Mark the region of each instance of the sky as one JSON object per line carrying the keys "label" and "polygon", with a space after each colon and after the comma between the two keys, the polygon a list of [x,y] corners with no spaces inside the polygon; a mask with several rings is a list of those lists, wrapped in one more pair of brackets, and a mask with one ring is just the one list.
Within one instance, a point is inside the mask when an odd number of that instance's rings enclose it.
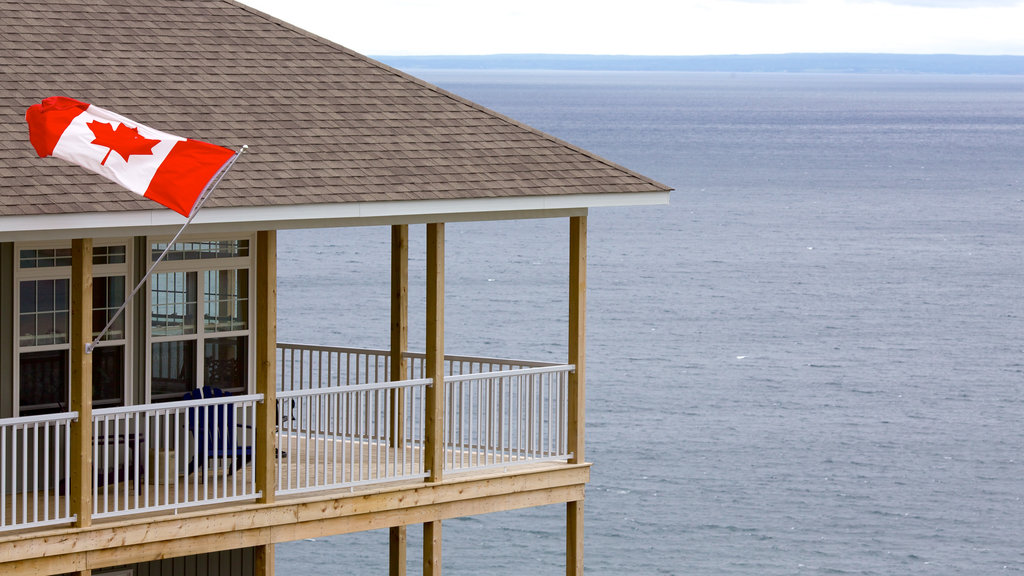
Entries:
{"label": "sky", "polygon": [[367,55],[433,55],[526,53],[662,55],[769,54],[804,52],[1004,54],[1024,55],[1024,0],[367,0],[240,0],[246,4]]}

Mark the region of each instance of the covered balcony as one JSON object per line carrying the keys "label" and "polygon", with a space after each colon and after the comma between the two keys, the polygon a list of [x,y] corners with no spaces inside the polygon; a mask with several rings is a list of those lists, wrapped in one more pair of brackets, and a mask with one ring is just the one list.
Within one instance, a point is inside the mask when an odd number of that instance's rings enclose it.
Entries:
{"label": "covered balcony", "polygon": [[90,309],[91,240],[73,240],[71,262],[70,409],[51,414],[0,419],[0,544],[0,573],[9,568],[36,574],[81,571],[212,551],[253,547],[258,563],[272,562],[273,543],[380,528],[391,529],[391,564],[403,563],[405,526],[424,525],[424,562],[439,563],[442,519],[547,504],[567,504],[568,563],[577,566],[582,555],[582,504],[590,467],[583,458],[583,321],[585,278],[585,215],[570,217],[568,362],[558,363],[446,355],[444,345],[444,224],[426,224],[425,352],[408,351],[408,225],[392,225],[390,348],[373,350],[276,342],[276,232],[255,232],[252,351],[247,363],[252,378],[248,387],[204,386],[190,389],[179,399],[163,396],[156,402],[115,407],[92,406],[91,360],[85,346],[94,330],[89,315],[74,312]]}

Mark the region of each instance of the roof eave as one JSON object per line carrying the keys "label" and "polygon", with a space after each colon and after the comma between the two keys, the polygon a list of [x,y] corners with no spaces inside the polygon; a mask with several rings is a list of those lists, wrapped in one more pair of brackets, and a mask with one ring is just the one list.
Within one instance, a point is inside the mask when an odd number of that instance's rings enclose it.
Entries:
{"label": "roof eave", "polygon": [[[571,216],[584,214],[588,208],[664,205],[669,203],[669,190],[646,192],[615,193],[468,199],[393,201],[222,208],[209,207],[201,210],[189,227],[190,232],[207,234],[240,231],[279,229],[317,228],[465,221],[499,220]],[[184,218],[169,210],[136,211],[0,217],[0,241],[31,241],[85,237],[115,237],[172,234],[185,222]]]}

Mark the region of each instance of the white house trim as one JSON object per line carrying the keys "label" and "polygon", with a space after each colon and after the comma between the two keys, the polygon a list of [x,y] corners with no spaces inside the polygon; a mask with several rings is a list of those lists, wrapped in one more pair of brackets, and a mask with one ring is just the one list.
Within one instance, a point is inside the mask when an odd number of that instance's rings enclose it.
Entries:
{"label": "white house trim", "polygon": [[[438,221],[468,221],[570,216],[583,214],[587,208],[660,205],[669,204],[669,192],[654,192],[613,194],[590,194],[469,199],[363,202],[274,206],[217,208],[211,207],[203,208],[189,227],[193,233],[202,233],[208,227],[219,232],[259,229],[282,229],[316,227],[338,227]],[[169,210],[137,211],[0,217],[0,241],[26,241],[94,237],[129,236],[173,233],[186,219]]]}

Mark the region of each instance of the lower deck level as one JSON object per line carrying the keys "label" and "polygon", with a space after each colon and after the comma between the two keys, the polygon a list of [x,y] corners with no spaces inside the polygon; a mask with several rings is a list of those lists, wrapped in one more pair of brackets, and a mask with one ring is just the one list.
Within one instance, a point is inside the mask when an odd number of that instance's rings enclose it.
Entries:
{"label": "lower deck level", "polygon": [[284,497],[273,501],[194,509],[182,514],[99,521],[88,527],[54,529],[7,536],[0,541],[0,573],[13,575],[79,572],[187,556],[270,545],[290,541],[408,525],[439,522],[444,519],[560,503],[582,503],[589,476],[589,464],[569,464],[562,462],[544,462],[497,470],[457,472],[438,482],[414,481]]}

